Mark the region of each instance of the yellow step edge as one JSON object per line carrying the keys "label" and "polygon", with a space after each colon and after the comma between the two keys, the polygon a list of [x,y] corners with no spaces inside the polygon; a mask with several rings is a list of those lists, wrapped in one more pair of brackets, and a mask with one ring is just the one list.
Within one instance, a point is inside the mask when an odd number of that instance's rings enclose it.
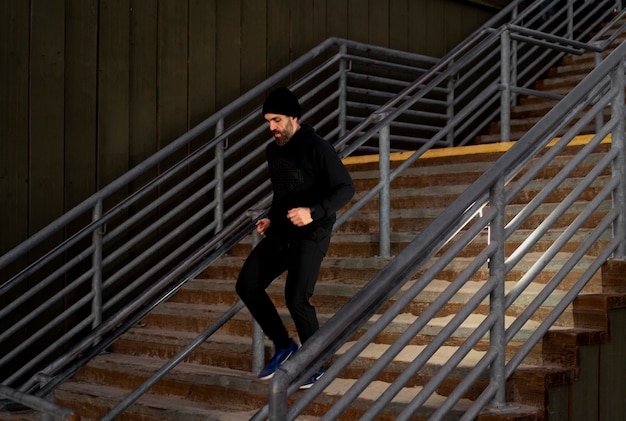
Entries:
{"label": "yellow step edge", "polygon": [[[504,143],[499,143],[442,148],[431,149],[425,152],[419,159],[439,158],[443,157],[460,156],[475,154],[500,153],[508,151],[516,142],[506,142]],[[345,165],[354,165],[378,162],[378,155],[364,155],[362,156],[347,157],[342,160]],[[415,151],[407,151],[405,152],[396,152],[390,154],[390,161],[403,161],[409,158]],[[574,138],[569,144],[569,146],[577,146],[586,144],[592,139],[594,135],[582,135]],[[610,133],[601,143],[611,143]],[[556,138],[547,145],[551,148],[560,138]]]}

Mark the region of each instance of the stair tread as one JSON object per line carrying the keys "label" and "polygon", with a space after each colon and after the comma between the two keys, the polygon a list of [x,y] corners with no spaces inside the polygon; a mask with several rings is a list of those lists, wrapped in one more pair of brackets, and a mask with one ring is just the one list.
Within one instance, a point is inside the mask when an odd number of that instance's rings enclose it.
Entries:
{"label": "stair tread", "polygon": [[[169,395],[146,393],[125,412],[125,418],[134,413],[139,413],[143,416],[150,416],[156,419],[178,421],[182,419],[186,421],[237,421],[249,420],[257,410],[238,410],[231,408],[207,407],[206,403],[191,400]],[[56,392],[57,400],[68,401],[75,395],[79,395],[90,402],[95,406],[101,406],[112,407],[130,394],[130,390],[101,384],[95,384],[87,382],[73,381],[65,384]]]}

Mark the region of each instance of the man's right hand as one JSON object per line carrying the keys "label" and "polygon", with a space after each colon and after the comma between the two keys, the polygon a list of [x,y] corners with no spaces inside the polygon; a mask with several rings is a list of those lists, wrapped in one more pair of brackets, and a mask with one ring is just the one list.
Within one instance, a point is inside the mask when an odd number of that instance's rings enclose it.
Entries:
{"label": "man's right hand", "polygon": [[267,229],[269,228],[270,224],[270,219],[268,218],[261,218],[263,219],[259,219],[256,223],[256,228],[257,232],[261,235],[264,235]]}

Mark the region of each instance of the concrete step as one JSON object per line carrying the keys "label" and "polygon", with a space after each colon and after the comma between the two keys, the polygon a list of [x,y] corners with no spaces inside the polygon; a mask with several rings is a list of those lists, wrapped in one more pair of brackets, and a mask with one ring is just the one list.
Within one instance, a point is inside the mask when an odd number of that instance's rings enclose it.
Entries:
{"label": "concrete step", "polygon": [[[354,257],[328,257],[324,259],[320,275],[320,283],[360,285],[364,285],[372,279],[390,260],[389,258],[377,257],[364,258]],[[243,257],[232,257],[228,256],[221,259],[202,273],[198,278],[205,279],[216,279],[235,280],[243,263]],[[537,252],[532,252],[527,254],[525,258],[519,262],[507,276],[507,280],[516,281],[542,256]],[[472,258],[468,257],[457,257],[438,275],[438,279],[447,280],[454,279],[468,264]],[[545,283],[552,278],[553,274],[566,262],[570,255],[569,253],[559,253],[555,259],[547,265],[543,273],[537,276],[536,283]],[[591,261],[592,257],[586,257],[571,273],[564,282],[564,288],[569,288],[571,279],[577,278],[584,269],[585,265]],[[490,274],[487,267],[478,271],[473,280],[480,281],[486,280]],[[597,288],[593,281],[588,288]],[[426,264],[421,270],[426,270],[431,264]],[[413,278],[419,277],[422,272],[418,272]]]}
{"label": "concrete step", "polygon": [[[124,420],[232,420],[248,420],[266,401],[268,382],[262,382],[249,373],[229,369],[182,362],[150,389],[150,394],[145,396],[123,413]],[[98,420],[161,367],[167,361],[154,358],[143,358],[113,353],[105,355],[98,356],[76,374],[72,380],[63,384],[56,392],[56,402],[78,409],[85,420]]]}
{"label": "concrete step", "polygon": [[[182,363],[153,387],[151,393],[143,397],[124,413],[124,420],[156,419],[163,420],[232,420],[249,419],[255,412],[255,405],[261,406],[268,389],[268,382],[264,382],[249,374],[226,369],[222,369],[187,363]],[[56,392],[56,400],[61,404],[77,407],[85,420],[97,420],[130,393],[131,388],[145,380],[163,361],[155,359],[151,360],[112,354],[99,357],[78,373],[72,381],[64,384]],[[334,380],[330,385],[315,401],[304,415],[297,419],[312,420],[324,414],[329,406],[333,404],[356,382],[355,378],[340,378]],[[377,380],[370,383],[354,404],[339,419],[352,420],[366,411],[385,388],[389,386],[389,381]],[[421,389],[419,385],[410,383],[404,387],[379,417],[396,417],[401,411]],[[429,399],[414,419],[426,419],[444,402],[445,396],[435,395]],[[459,416],[471,405],[471,399],[464,398],[456,405],[452,416]],[[118,379],[119,386],[101,385],[99,381],[103,375],[114,376]],[[535,408],[519,407],[519,413],[527,416],[536,412]],[[448,350],[444,350],[435,358],[443,361]],[[367,353],[374,357],[379,350],[371,349]],[[228,383],[229,390],[218,387]],[[511,419],[529,419],[525,418],[506,418]]]}
{"label": "concrete step", "polygon": [[[247,421],[255,414],[255,410],[222,409],[208,406],[203,403],[194,402],[184,398],[148,393],[123,413],[123,421],[145,421],[146,419],[164,421]],[[132,391],[105,385],[86,382],[73,381],[60,387],[55,394],[57,402],[73,407],[79,408],[82,421],[98,421],[130,393]],[[318,419],[313,417],[306,417],[310,420]]]}

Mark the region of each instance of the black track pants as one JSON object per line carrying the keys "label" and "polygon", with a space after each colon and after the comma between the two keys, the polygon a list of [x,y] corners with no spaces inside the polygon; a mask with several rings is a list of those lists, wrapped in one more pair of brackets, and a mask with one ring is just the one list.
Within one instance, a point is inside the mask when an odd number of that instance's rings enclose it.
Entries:
{"label": "black track pants", "polygon": [[285,302],[295,324],[301,344],[303,343],[318,330],[319,326],[315,309],[309,301],[314,291],[322,261],[329,246],[330,233],[319,238],[315,235],[289,242],[280,242],[271,237],[265,237],[251,252],[243,266],[236,284],[236,291],[264,332],[278,349],[289,346],[289,335],[272,301],[265,290],[276,277],[287,271],[285,290]]}

